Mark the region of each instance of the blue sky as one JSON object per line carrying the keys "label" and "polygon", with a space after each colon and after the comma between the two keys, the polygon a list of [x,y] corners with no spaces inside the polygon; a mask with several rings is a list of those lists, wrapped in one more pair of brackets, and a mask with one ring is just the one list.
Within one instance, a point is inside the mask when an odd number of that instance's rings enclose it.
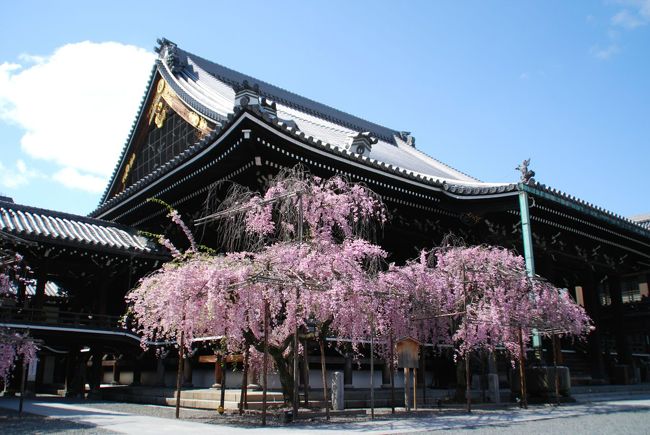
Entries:
{"label": "blue sky", "polygon": [[322,1],[170,2],[162,1],[96,2],[3,2],[0,8],[0,191],[21,203],[85,214],[94,209],[120,152],[146,85],[156,38],[164,36],[188,51],[377,123],[413,132],[419,149],[484,181],[517,181],[516,165],[530,156],[537,180],[620,214],[629,216],[650,211],[650,0],[574,2],[558,1],[531,2],[499,1],[438,2]]}

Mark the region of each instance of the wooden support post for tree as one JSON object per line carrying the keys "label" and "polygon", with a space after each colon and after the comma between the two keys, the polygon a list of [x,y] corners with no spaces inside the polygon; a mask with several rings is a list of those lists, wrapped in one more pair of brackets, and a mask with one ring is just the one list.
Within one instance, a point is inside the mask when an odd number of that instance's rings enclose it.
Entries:
{"label": "wooden support post for tree", "polygon": [[303,377],[304,403],[305,407],[309,407],[309,368],[307,346],[307,338],[303,342]]}
{"label": "wooden support post for tree", "polygon": [[525,350],[523,342],[523,332],[521,328],[519,330],[519,338],[520,356],[519,360],[520,382],[520,392],[521,398],[520,407],[527,409],[527,396],[526,387],[525,364]]}
{"label": "wooden support post for tree", "polygon": [[249,349],[247,346],[244,353],[244,356],[242,370],[242,380],[240,396],[239,414],[242,415],[244,411],[245,406],[247,403],[247,377],[248,369]]}
{"label": "wooden support post for tree", "polygon": [[469,350],[465,356],[465,370],[466,392],[466,409],[468,413],[471,413],[471,390],[470,367],[470,355]]}
{"label": "wooden support post for tree", "polygon": [[391,413],[395,415],[395,381],[394,374],[395,376],[394,357],[394,345],[392,331],[390,337],[390,373],[391,395]]}
{"label": "wooden support post for tree", "polygon": [[319,342],[320,350],[321,372],[322,376],[323,390],[325,406],[326,415],[326,419],[329,420],[330,418],[329,403],[327,382],[326,375],[325,354],[325,350],[324,345],[325,339],[324,334],[320,338]]}
{"label": "wooden support post for tree", "polygon": [[426,374],[425,357],[424,353],[425,351],[425,347],[426,346],[422,345],[421,352],[421,358],[422,374],[423,380],[422,384],[423,394],[423,405],[426,406]]}
{"label": "wooden support post for tree", "polygon": [[268,342],[269,316],[269,310],[268,301],[265,301],[264,306],[264,344],[263,367],[263,379],[262,410],[262,425],[265,426],[266,424],[267,402],[267,394],[268,378],[267,374],[268,358],[269,349]]}
{"label": "wooden support post for tree", "polygon": [[371,311],[371,330],[370,353],[370,385],[371,407],[371,419],[374,420],[375,407],[374,396],[374,317]]}
{"label": "wooden support post for tree", "polygon": [[552,338],[552,343],[553,359],[555,379],[554,378],[555,387],[555,391],[556,405],[560,405],[559,388],[559,376],[557,362],[557,335],[553,333]]}
{"label": "wooden support post for tree", "polygon": [[226,346],[222,341],[222,350],[221,348],[222,358],[221,360],[222,364],[222,377],[220,397],[220,404],[219,411],[221,415],[225,412],[225,393],[227,380],[226,359]]}
{"label": "wooden support post for tree", "polygon": [[24,357],[23,356],[21,364],[22,368],[21,375],[20,394],[19,407],[19,416],[22,415],[23,408],[24,402],[25,392],[26,376],[27,372],[26,365],[27,365]]}
{"label": "wooden support post for tree", "polygon": [[178,367],[177,372],[176,393],[175,414],[175,418],[178,419],[180,411],[181,390],[182,384],[183,365],[184,343],[184,332],[181,332],[180,342],[178,354]]}

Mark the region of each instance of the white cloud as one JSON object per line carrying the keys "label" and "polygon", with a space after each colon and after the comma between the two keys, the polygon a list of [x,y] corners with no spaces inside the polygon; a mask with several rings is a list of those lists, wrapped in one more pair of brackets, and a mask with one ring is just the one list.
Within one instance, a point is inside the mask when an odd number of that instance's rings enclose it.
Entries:
{"label": "white cloud", "polygon": [[629,29],[633,29],[650,23],[650,0],[619,0],[618,3],[626,6],[626,8],[621,10],[612,17],[611,21],[613,25],[620,26]]}
{"label": "white cloud", "polygon": [[46,178],[46,176],[38,171],[31,169],[29,169],[23,160],[20,159],[16,162],[15,167],[7,167],[0,161],[0,186],[11,189],[17,188],[27,184],[31,179],[38,178]]}
{"label": "white cloud", "polygon": [[620,48],[615,44],[611,44],[605,47],[601,47],[597,45],[591,47],[590,51],[591,55],[600,60],[607,60],[609,59],[620,51]]}
{"label": "white cloud", "polygon": [[629,29],[633,29],[640,26],[644,25],[645,21],[639,16],[633,13],[626,9],[624,9],[613,16],[611,20],[613,25],[624,27]]}
{"label": "white cloud", "polygon": [[106,180],[105,178],[87,174],[84,174],[75,169],[70,167],[66,167],[53,174],[52,178],[67,187],[78,189],[93,193],[101,193],[104,189],[106,184]]}
{"label": "white cloud", "polygon": [[[21,149],[31,157],[52,162],[61,168],[52,178],[67,186],[97,192],[102,190],[115,165],[135,115],[156,55],[141,48],[114,42],[94,43],[86,41],[62,46],[49,56],[21,55],[20,59],[25,65],[7,62],[0,64],[0,119],[26,130],[21,139]],[[102,188],[96,187],[101,180]]]}

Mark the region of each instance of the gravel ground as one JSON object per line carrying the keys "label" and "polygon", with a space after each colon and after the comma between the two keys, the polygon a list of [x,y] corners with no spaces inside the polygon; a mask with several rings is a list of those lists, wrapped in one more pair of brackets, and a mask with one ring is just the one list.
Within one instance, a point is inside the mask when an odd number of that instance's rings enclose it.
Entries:
{"label": "gravel ground", "polygon": [[[502,423],[495,422],[492,418],[495,412],[518,414],[517,408],[513,407],[510,411],[483,409],[474,409],[473,416],[478,418],[478,423],[473,428],[461,424],[451,430],[440,426],[435,430],[421,430],[418,434],[436,433],[471,434],[477,435],[488,434],[547,434],[551,433],[590,434],[650,434],[650,407],[646,404],[641,405],[623,400],[615,400],[607,403],[580,404],[564,406],[557,408],[560,412],[581,409],[580,413],[570,416],[554,415],[554,406],[531,406],[531,411],[537,413],[548,413],[548,418],[533,421]],[[47,433],[78,434],[109,434],[113,432],[88,425],[61,419],[56,419],[26,414],[22,417],[18,417],[17,412],[0,409],[0,433],[5,434]],[[181,409],[181,416],[183,420],[201,423],[208,423],[222,426],[226,434],[230,428],[260,428],[261,415],[257,414],[249,414],[241,416],[237,414],[225,414],[221,416],[214,411],[206,411],[187,409]],[[128,413],[154,417],[173,418],[175,411],[173,407],[84,400],[67,400],[59,398],[39,398],[39,401],[65,402],[120,413]],[[271,413],[267,421],[269,426],[286,427],[288,432],[292,429],[327,429],[331,424],[334,431],[337,424],[369,422],[369,415],[343,415],[335,416],[328,422],[322,417],[301,421],[297,424],[285,426],[282,414]],[[422,411],[408,415],[401,414],[397,416],[391,415],[389,410],[379,410],[376,419],[379,427],[384,422],[386,430],[391,426],[390,420],[400,420],[409,419],[413,424],[410,430],[425,429],[429,423],[417,424],[418,419],[433,417],[432,426],[447,419],[438,417],[465,415],[460,409],[444,409],[440,411]],[[362,423],[366,431],[372,428]],[[488,425],[480,424],[492,421]]]}
{"label": "gravel ground", "polygon": [[505,425],[495,425],[460,429],[417,432],[417,435],[449,433],[464,435],[524,434],[528,435],[549,434],[594,435],[612,435],[623,434],[646,435],[650,434],[650,409],[632,410],[604,414],[600,414],[524,422]]}
{"label": "gravel ground", "polygon": [[89,434],[116,434],[114,432],[103,429],[97,428],[91,425],[82,424],[65,420],[49,418],[25,413],[21,416],[15,411],[0,408],[0,432],[7,435],[22,434]]}

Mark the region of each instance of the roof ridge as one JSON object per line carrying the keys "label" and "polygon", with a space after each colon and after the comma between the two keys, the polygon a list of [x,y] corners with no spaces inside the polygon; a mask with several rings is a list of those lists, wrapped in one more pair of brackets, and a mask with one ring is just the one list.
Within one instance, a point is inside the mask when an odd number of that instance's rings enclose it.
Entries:
{"label": "roof ridge", "polygon": [[[394,141],[393,135],[398,134],[399,130],[384,126],[320,102],[296,93],[268,82],[238,71],[190,52],[177,47],[178,51],[195,60],[197,59],[208,64],[223,70],[235,76],[240,76],[245,80],[261,85],[269,89],[260,89],[260,94],[274,98],[278,103],[282,103],[309,113],[318,115],[324,119],[332,121],[356,130],[363,131],[370,130],[365,127],[376,127],[378,131],[371,132],[389,141]],[[217,78],[232,85],[240,84],[231,77],[223,76],[218,76]],[[290,100],[278,95],[273,95],[274,90],[279,91],[303,101]],[[211,71],[200,64],[199,66],[209,74],[214,75],[219,75],[215,72]],[[352,118],[346,122],[345,117]],[[383,134],[378,130],[385,130]],[[316,107],[308,107],[313,104]],[[331,114],[325,113],[331,110]]]}
{"label": "roof ridge", "polygon": [[[405,146],[400,147],[408,152],[416,151],[414,152],[421,154],[426,157],[444,166],[465,176],[475,181],[479,182],[483,182],[483,181],[456,168],[440,160],[417,148],[416,147],[405,144]],[[398,142],[397,146],[399,147],[400,145]]]}

